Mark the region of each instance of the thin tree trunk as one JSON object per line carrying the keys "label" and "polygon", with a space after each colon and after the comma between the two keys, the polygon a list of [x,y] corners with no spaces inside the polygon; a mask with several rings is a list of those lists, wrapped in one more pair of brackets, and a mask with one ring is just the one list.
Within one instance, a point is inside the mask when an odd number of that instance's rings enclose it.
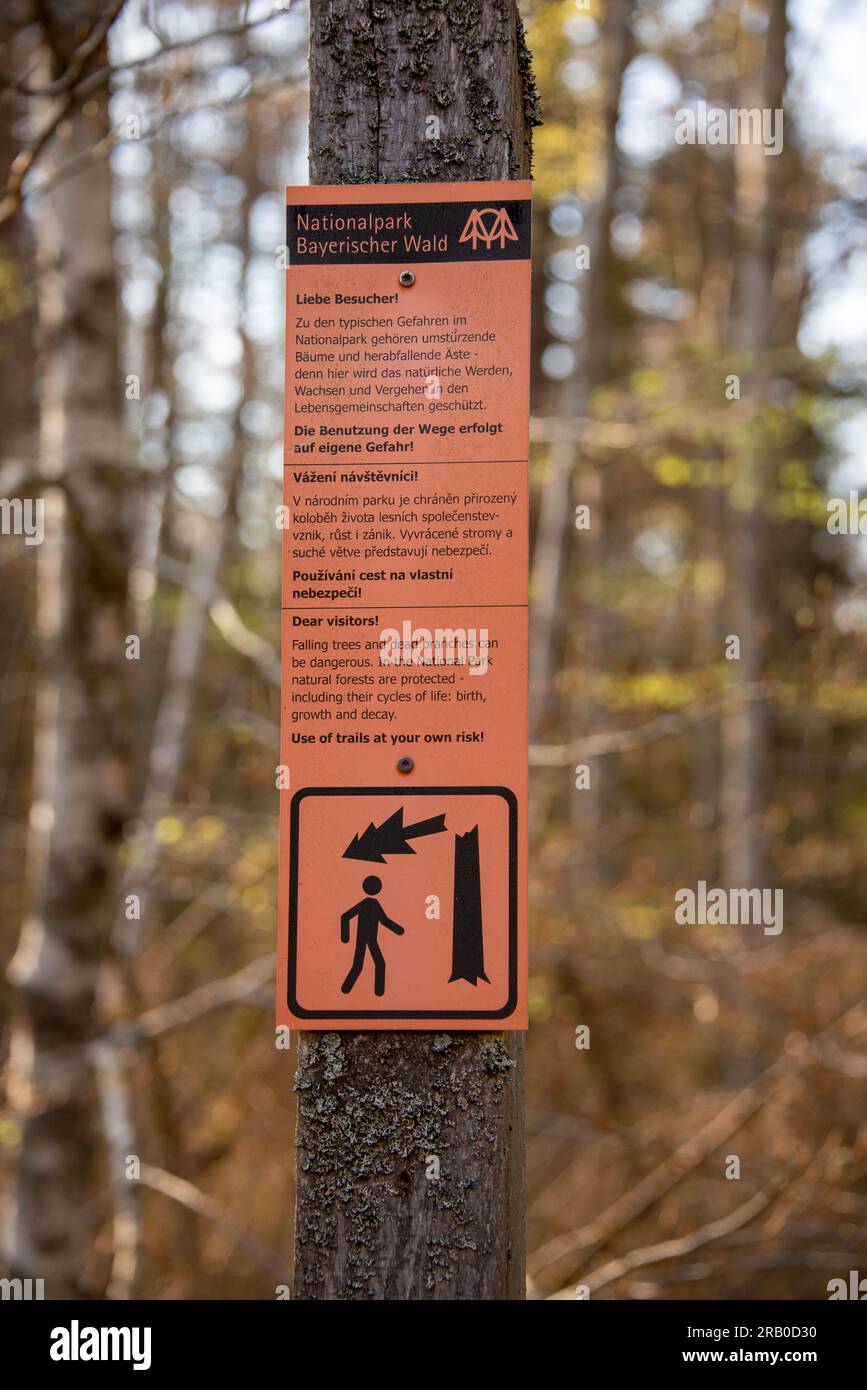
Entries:
{"label": "thin tree trunk", "polygon": [[[763,816],[767,775],[768,712],[765,701],[737,696],[764,677],[768,626],[767,591],[767,467],[757,435],[762,426],[756,418],[738,465],[729,508],[729,589],[726,634],[740,638],[740,660],[733,664],[735,688],[721,725],[721,780],[720,797],[722,873],[726,884],[742,887],[761,887],[766,873]],[[774,344],[772,314],[777,253],[778,188],[774,167],[778,159],[767,157],[760,143],[747,143],[736,147],[737,215],[737,275],[733,289],[731,334],[733,347],[744,354],[742,393],[758,416],[770,367],[763,356]],[[740,106],[781,107],[787,79],[786,46],[788,32],[786,0],[772,0],[763,76],[757,86],[741,94]]]}
{"label": "thin tree trunk", "polygon": [[[148,923],[151,889],[160,861],[155,825],[173,808],[182,767],[211,606],[218,591],[220,577],[231,558],[237,539],[238,505],[244,479],[246,443],[241,416],[244,401],[250,398],[254,377],[254,345],[244,327],[246,286],[251,257],[250,221],[253,204],[262,191],[252,127],[236,167],[245,189],[240,215],[239,248],[241,269],[238,296],[243,385],[231,424],[232,445],[226,457],[222,512],[218,516],[203,520],[196,537],[161,679],[161,696],[154,719],[128,869],[123,878],[112,936],[128,1006],[133,1016],[147,1007],[136,966],[143,947],[154,935]],[[161,1060],[159,1038],[143,1039],[139,1051],[147,1075],[163,1162],[175,1177],[192,1177],[172,1085]],[[134,1298],[140,1260],[138,1203],[123,1192],[131,1187],[121,1174],[116,1211],[113,1270],[109,1297]],[[100,1069],[103,1111],[110,1117],[120,1114],[125,1083],[122,1055],[105,1048]],[[176,1238],[186,1269],[195,1273],[199,1265],[199,1219],[193,1212],[181,1211]],[[138,899],[138,917],[128,921],[123,911],[126,896],[134,893]],[[174,471],[174,458],[167,458],[167,505]],[[153,561],[156,580],[161,556],[158,550]],[[251,106],[248,123],[255,118]],[[115,1163],[122,1157],[116,1148]]]}
{"label": "thin tree trunk", "polygon": [[[299,1053],[298,1175],[294,1296],[303,1299],[520,1299],[524,1297],[522,1035],[392,1033],[301,1034]],[[530,132],[538,108],[515,0],[453,0],[445,10],[414,0],[373,7],[364,0],[311,0],[311,178],[313,182],[380,182],[517,178],[529,174]],[[430,115],[441,118],[441,138],[427,139]]]}
{"label": "thin tree trunk", "polygon": [[[586,464],[581,475],[581,491],[575,500],[591,507],[591,528],[576,541],[573,511],[573,473],[579,449],[575,439],[567,436],[551,444],[543,489],[531,571],[532,618],[529,649],[531,730],[534,741],[542,737],[546,718],[554,703],[554,673],[564,586],[570,571],[570,544],[580,545],[582,569],[596,575],[602,551],[602,479],[598,467]],[[600,184],[588,201],[580,241],[589,251],[589,266],[579,283],[583,330],[575,352],[575,366],[558,394],[558,415],[568,426],[585,412],[588,398],[605,375],[608,339],[605,298],[610,257],[610,235],[618,173],[616,134],[624,76],[635,47],[630,25],[636,0],[607,0],[603,35],[604,127]],[[596,642],[598,622],[588,617],[581,663],[586,668]],[[585,823],[593,820],[597,797],[596,785],[579,799]],[[594,721],[586,706],[582,712],[582,731],[589,731]],[[580,732],[572,727],[570,737]]]}
{"label": "thin tree trunk", "polygon": [[[8,1242],[11,1264],[18,1275],[44,1278],[49,1297],[81,1295],[102,1214],[97,1202],[98,1120],[89,1053],[99,970],[113,906],[114,868],[128,808],[130,711],[129,664],[125,659],[127,569],[132,525],[121,433],[123,386],[120,376],[108,161],[97,161],[75,177],[58,182],[37,208],[38,298],[43,360],[40,453],[46,488],[46,534],[38,556],[38,630],[44,661],[37,697],[29,863],[29,908],[9,974],[17,992],[10,1060],[10,1100],[21,1131],[13,1223]],[[73,7],[53,0],[41,7],[52,78],[108,7],[97,3]],[[49,169],[80,154],[107,133],[108,94],[102,89],[69,115]],[[95,67],[106,61],[104,44],[89,60]]]}
{"label": "thin tree trunk", "polygon": [[[0,676],[6,691],[0,730],[0,822],[16,829],[0,837],[0,867],[6,923],[0,930],[0,949],[8,953],[13,938],[8,934],[20,916],[24,886],[22,855],[26,833],[31,753],[31,662],[24,656],[35,621],[36,590],[33,567],[24,556],[18,564],[9,564],[4,550],[3,587],[8,617],[0,626]],[[0,274],[3,280],[0,316],[0,497],[36,501],[34,482],[23,488],[18,479],[33,479],[37,420],[31,385],[36,373],[34,282],[34,248],[32,230],[24,218],[15,218],[0,227]],[[9,88],[0,97],[0,184],[5,185],[20,143],[21,102]],[[22,41],[2,44],[2,67],[22,80],[26,78],[31,53]],[[5,1009],[0,1003],[0,1027],[5,1035]]]}

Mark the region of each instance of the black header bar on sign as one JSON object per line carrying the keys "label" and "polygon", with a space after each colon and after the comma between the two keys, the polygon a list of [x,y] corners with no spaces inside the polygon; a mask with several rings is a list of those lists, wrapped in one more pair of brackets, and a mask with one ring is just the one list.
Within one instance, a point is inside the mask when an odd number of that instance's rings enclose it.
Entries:
{"label": "black header bar on sign", "polygon": [[509,200],[491,203],[451,202],[366,204],[328,204],[288,205],[287,210],[287,242],[290,265],[339,265],[418,262],[447,262],[517,260],[530,258],[530,200]]}

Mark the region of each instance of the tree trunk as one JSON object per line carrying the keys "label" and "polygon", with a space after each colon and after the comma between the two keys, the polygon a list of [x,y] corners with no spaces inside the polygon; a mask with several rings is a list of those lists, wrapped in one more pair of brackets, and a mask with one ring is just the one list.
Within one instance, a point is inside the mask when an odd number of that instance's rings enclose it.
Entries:
{"label": "tree trunk", "polygon": [[[50,1298],[81,1295],[99,1226],[97,1116],[90,1057],[98,974],[113,907],[113,873],[128,807],[129,665],[125,659],[127,570],[131,521],[123,467],[118,329],[108,162],[102,159],[54,187],[37,208],[38,294],[42,363],[40,458],[46,489],[45,538],[38,555],[38,631],[44,663],[37,695],[29,861],[29,908],[9,974],[17,993],[10,1057],[10,1101],[22,1134],[16,1180],[14,1227],[8,1241],[10,1262],[19,1276],[44,1278]],[[42,6],[47,75],[56,78],[108,7],[97,2],[70,7],[57,1]],[[107,92],[93,92],[83,110],[71,110],[43,168],[47,173],[93,146],[108,130]],[[104,43],[89,60],[94,67],[106,63]]]}
{"label": "tree trunk", "polygon": [[[573,488],[576,461],[584,453],[578,442],[568,434],[550,445],[531,568],[532,617],[529,643],[531,736],[534,741],[543,739],[547,720],[556,707],[554,678],[564,600],[574,565],[579,564],[584,574],[598,577],[604,548],[602,542],[603,506],[602,472],[596,463],[584,461],[574,499]],[[586,413],[588,398],[605,377],[609,347],[606,295],[614,203],[619,174],[616,135],[625,72],[635,49],[630,25],[636,0],[607,0],[603,25],[601,73],[604,89],[601,170],[597,188],[586,191],[581,241],[589,253],[589,268],[579,280],[580,307],[585,326],[575,350],[575,366],[557,394],[557,414],[567,427]],[[598,597],[587,603],[583,624],[583,641],[576,665],[592,671],[599,638]],[[582,820],[580,835],[592,834],[598,823],[598,780],[596,776],[588,789],[570,803]],[[577,539],[574,524],[574,504],[578,502],[591,506],[591,526]],[[584,698],[578,727],[570,727],[569,738],[594,731],[595,719]]]}
{"label": "tree trunk", "polygon": [[[0,734],[0,880],[3,884],[4,923],[0,924],[0,950],[6,959],[12,950],[14,927],[20,916],[24,889],[23,854],[27,823],[31,749],[31,701],[23,696],[23,682],[29,682],[31,667],[26,653],[35,620],[35,579],[30,548],[3,536],[3,593],[7,616],[0,626],[0,671],[6,688]],[[34,249],[32,229],[24,218],[15,218],[0,227],[0,442],[0,497],[35,501],[38,495],[34,479],[36,414],[32,386],[36,370],[34,283]],[[5,185],[20,144],[21,100],[8,88],[0,97],[0,185]],[[26,79],[30,54],[24,45],[11,41],[2,43],[2,68],[22,81]],[[6,1037],[5,1001],[0,1002],[0,1029]],[[17,681],[22,682],[22,696],[16,699],[12,691]]]}
{"label": "tree trunk", "polygon": [[[766,355],[776,342],[772,313],[779,248],[779,173],[776,158],[767,158],[761,144],[747,143],[736,147],[737,268],[731,318],[731,345],[744,355],[743,397],[750,402],[756,417],[736,470],[729,508],[729,590],[726,633],[740,638],[740,660],[734,663],[733,689],[721,723],[721,777],[720,798],[722,875],[728,887],[763,887],[766,868],[764,814],[767,774],[768,714],[766,700],[755,698],[755,686],[765,676],[768,627],[768,576],[767,467],[759,417],[772,367]],[[788,34],[787,0],[772,0],[763,76],[740,95],[739,106],[781,108],[787,80],[786,46]]]}
{"label": "tree trunk", "polygon": [[[301,1034],[299,1053],[298,1177],[294,1297],[304,1299],[520,1299],[524,1297],[522,1035],[392,1033]],[[340,183],[500,179],[529,176],[531,126],[537,119],[537,101],[515,0],[454,0],[434,9],[426,0],[396,0],[384,7],[361,0],[311,0],[311,101],[310,162],[312,182]],[[429,138],[431,115],[440,120],[439,138]]]}

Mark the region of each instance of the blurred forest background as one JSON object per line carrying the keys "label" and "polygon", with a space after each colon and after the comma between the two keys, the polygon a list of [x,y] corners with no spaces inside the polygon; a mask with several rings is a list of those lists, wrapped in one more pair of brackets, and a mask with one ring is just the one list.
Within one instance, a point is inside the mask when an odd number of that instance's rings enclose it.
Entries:
{"label": "blurred forest background", "polygon": [[[867,1266],[867,861],[864,543],[827,530],[828,501],[862,485],[867,365],[867,4],[858,0],[521,0],[545,118],[535,137],[532,483],[531,1009],[527,1072],[530,1294],[573,1297],[576,1280],[600,1298],[825,1298],[827,1280]],[[0,1178],[6,1203],[0,1273],[46,1278],[49,1296],[270,1299],[290,1275],[294,1056],[275,1049],[272,1019],[277,837],[280,569],[276,516],[282,471],[282,185],[306,180],[306,5],[182,0],[3,0],[0,36],[0,498],[45,498],[45,542],[0,535],[0,1065]],[[676,924],[674,892],[700,882],[784,890],[785,930]],[[702,99],[712,106],[785,108],[784,146],[676,144],[676,111]]]}

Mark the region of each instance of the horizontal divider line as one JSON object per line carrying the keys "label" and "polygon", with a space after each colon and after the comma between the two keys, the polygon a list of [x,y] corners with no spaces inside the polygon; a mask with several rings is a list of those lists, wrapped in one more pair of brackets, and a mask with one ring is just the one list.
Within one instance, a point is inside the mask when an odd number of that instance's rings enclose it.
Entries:
{"label": "horizontal divider line", "polygon": [[[492,459],[454,460],[428,460],[423,462],[418,460],[405,459],[405,466],[433,466],[444,465],[463,466],[479,464],[500,465],[529,464],[528,458],[513,460]],[[284,463],[284,468],[312,468],[314,465],[294,461]],[[361,463],[350,463],[347,459],[338,464],[342,467],[364,467]],[[327,464],[323,464],[318,466],[330,469],[338,465],[337,461]],[[386,467],[389,465],[382,465],[379,467]],[[365,465],[372,467],[376,465]]]}
{"label": "horizontal divider line", "polygon": [[522,609],[530,607],[528,603],[498,604],[475,603],[471,604],[424,604],[408,602],[407,604],[373,604],[361,605],[345,604],[317,605],[304,609],[300,609],[292,605],[282,605],[282,612],[289,612],[330,611],[334,609],[341,611],[347,611],[352,609],[397,610],[408,608],[427,609],[465,609],[469,610],[483,608],[515,608]]}

